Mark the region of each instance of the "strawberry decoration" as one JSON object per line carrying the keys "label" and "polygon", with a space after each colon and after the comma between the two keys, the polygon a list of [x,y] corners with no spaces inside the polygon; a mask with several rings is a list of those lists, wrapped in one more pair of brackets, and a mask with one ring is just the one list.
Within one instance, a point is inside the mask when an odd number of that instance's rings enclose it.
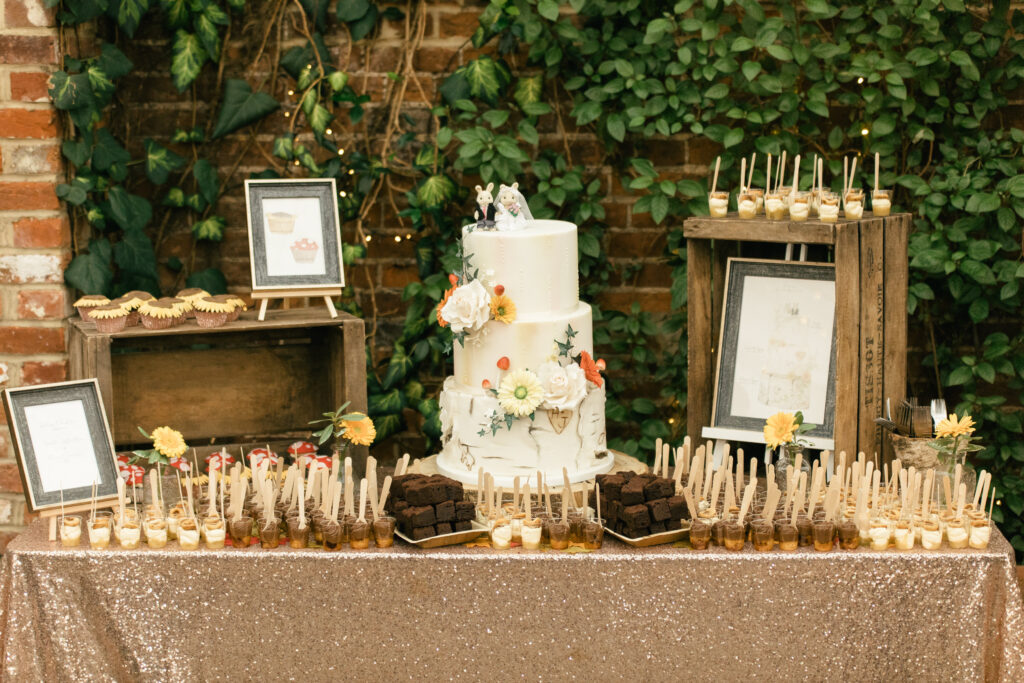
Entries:
{"label": "strawberry decoration", "polygon": [[508,370],[510,366],[510,359],[506,356],[502,356],[497,362],[497,367],[504,371]]}

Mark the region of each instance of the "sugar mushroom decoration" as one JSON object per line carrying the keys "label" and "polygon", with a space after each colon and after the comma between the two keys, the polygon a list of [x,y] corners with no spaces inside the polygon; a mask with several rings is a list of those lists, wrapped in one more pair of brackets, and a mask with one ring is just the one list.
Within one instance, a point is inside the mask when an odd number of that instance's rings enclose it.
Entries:
{"label": "sugar mushroom decoration", "polygon": [[219,471],[228,467],[235,462],[234,458],[230,454],[223,450],[222,451],[214,453],[206,457],[205,460],[207,464],[207,471],[210,472]]}
{"label": "sugar mushroom decoration", "polygon": [[280,461],[279,455],[273,451],[266,448],[260,447],[250,451],[247,457],[258,467],[265,465],[270,466],[276,466]]}
{"label": "sugar mushroom decoration", "polygon": [[293,460],[297,464],[304,467],[306,459],[313,456],[317,453],[317,449],[316,445],[308,441],[295,441],[288,448],[288,454]]}

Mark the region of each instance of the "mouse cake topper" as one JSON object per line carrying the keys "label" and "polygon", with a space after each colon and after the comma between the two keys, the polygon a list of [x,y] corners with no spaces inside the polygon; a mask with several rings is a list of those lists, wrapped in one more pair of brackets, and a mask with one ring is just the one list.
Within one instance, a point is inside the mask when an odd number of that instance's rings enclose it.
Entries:
{"label": "mouse cake topper", "polygon": [[494,183],[488,183],[485,189],[476,184],[475,189],[477,193],[476,200],[476,205],[473,215],[477,228],[484,229],[493,229],[495,226],[495,214],[496,210],[492,193]]}
{"label": "mouse cake topper", "polygon": [[518,189],[518,182],[513,182],[511,186],[501,185],[495,200],[495,227],[500,231],[512,231],[521,229],[527,220],[533,219],[529,207],[525,199]]}

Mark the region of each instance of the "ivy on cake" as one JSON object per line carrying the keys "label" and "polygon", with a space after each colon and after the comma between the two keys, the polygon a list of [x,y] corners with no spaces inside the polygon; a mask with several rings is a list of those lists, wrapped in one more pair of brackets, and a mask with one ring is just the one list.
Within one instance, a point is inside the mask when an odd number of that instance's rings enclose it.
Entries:
{"label": "ivy on cake", "polygon": [[573,339],[577,333],[569,324],[566,329],[564,342],[554,340],[553,353],[535,372],[527,368],[511,370],[509,358],[504,356],[497,361],[497,367],[505,373],[496,389],[488,379],[482,381],[482,388],[496,397],[502,412],[495,410],[490,417],[490,425],[479,431],[478,436],[494,435],[503,427],[510,430],[517,419],[527,418],[532,421],[538,408],[545,410],[555,433],[561,433],[568,424],[574,412],[592,389],[599,389],[604,385],[601,373],[605,366],[603,359],[595,361],[585,349],[573,357]]}

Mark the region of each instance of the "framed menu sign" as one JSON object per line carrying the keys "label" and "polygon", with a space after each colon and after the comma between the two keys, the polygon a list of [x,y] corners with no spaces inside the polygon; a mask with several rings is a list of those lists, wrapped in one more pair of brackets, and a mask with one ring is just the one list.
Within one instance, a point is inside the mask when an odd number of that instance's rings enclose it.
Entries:
{"label": "framed menu sign", "polygon": [[29,386],[3,390],[3,404],[12,436],[28,508],[32,513],[59,510],[61,506],[70,507],[91,501],[95,483],[97,506],[108,505],[117,499],[117,485],[118,471],[113,443],[96,378],[45,385]]}

